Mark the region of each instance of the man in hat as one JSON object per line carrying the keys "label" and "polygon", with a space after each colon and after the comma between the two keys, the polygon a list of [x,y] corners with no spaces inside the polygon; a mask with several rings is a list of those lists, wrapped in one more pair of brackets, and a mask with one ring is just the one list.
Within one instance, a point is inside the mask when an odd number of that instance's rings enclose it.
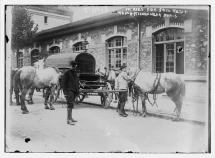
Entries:
{"label": "man in hat", "polygon": [[126,101],[127,101],[127,93],[128,85],[128,81],[130,81],[130,79],[127,74],[126,69],[126,65],[122,65],[120,68],[120,72],[121,71],[118,76],[116,80],[115,87],[116,90],[124,90],[120,92],[119,91],[118,99],[119,97],[118,108],[117,106],[119,114],[119,115],[123,117],[127,117],[127,114],[126,114],[124,109]]}
{"label": "man in hat", "polygon": [[75,99],[79,93],[79,80],[76,72],[76,68],[78,63],[74,61],[73,61],[69,64],[71,65],[71,69],[68,70],[63,74],[62,79],[62,84],[63,92],[65,96],[67,103],[67,124],[72,125],[74,125],[77,121],[73,119],[72,114],[72,110],[74,106]]}

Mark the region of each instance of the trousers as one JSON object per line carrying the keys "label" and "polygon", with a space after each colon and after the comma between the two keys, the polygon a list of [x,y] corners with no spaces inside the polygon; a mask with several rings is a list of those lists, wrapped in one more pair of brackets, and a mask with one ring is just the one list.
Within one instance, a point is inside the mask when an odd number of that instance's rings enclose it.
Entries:
{"label": "trousers", "polygon": [[67,104],[67,108],[71,108],[72,110],[74,107],[75,99],[77,95],[75,92],[71,91],[63,91],[64,93],[64,95],[66,99]]}
{"label": "trousers", "polygon": [[119,97],[118,95],[119,100],[118,104],[118,108],[120,112],[124,113],[124,110],[125,104],[127,100],[127,91],[123,92],[119,92]]}

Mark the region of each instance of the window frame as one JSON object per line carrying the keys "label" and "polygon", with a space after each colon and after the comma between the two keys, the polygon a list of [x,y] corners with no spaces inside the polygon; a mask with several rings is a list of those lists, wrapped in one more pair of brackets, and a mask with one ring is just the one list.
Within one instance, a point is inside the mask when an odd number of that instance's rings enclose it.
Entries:
{"label": "window frame", "polygon": [[73,48],[73,53],[81,53],[86,51],[86,46],[84,46],[84,41],[79,41],[81,42],[78,42],[74,44],[73,45],[72,50]]}
{"label": "window frame", "polygon": [[[160,70],[162,71],[161,73],[171,72],[176,73],[176,46],[178,42],[184,42],[184,29],[178,28],[165,28],[167,29],[163,29],[155,33],[154,34],[154,46],[155,46],[158,44],[163,44],[164,54],[163,60],[163,67],[158,68],[160,67],[156,66],[160,64],[159,63],[157,60],[158,57],[156,53],[156,46],[154,52],[155,54],[154,59],[156,59],[152,61],[154,61],[155,71],[156,72]],[[167,45],[170,45],[168,44],[173,44],[173,49],[170,50],[173,50],[173,65],[166,65],[171,62],[167,62],[168,54],[168,52],[167,51],[171,49],[167,49]],[[169,37],[168,34],[165,36],[164,40],[160,41],[157,41],[157,37],[161,35],[160,34],[168,32],[168,31],[170,32],[172,31],[173,33],[175,29],[176,30],[174,34],[173,35],[173,39],[168,38],[168,40],[166,40],[167,38],[165,37]],[[181,38],[178,38],[179,33]],[[160,66],[162,66],[162,64],[161,63]],[[181,35],[180,33],[181,31]]]}
{"label": "window frame", "polygon": [[127,50],[127,38],[124,36],[115,36],[110,38],[105,42],[107,42],[107,46],[108,56],[107,54],[108,60],[108,67],[110,68],[112,66],[115,68],[119,68],[122,64],[126,64],[127,66],[127,55],[128,57]]}
{"label": "window frame", "polygon": [[23,67],[24,55],[24,53],[22,52],[17,52],[17,68],[19,68]]}

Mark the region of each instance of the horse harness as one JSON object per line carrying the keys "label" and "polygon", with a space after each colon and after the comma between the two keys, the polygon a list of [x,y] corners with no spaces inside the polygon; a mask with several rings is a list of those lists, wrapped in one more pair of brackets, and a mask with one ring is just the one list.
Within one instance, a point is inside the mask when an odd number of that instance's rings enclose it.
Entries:
{"label": "horse harness", "polygon": [[[157,73],[154,81],[152,90],[144,93],[144,94],[148,101],[153,107],[155,104],[158,108],[157,102],[156,104],[157,96],[156,92],[160,83],[161,75],[161,73]],[[134,94],[134,80],[132,83],[132,90],[133,96],[132,96],[134,103],[137,99],[138,101],[138,95],[136,94]],[[153,103],[151,102],[148,96],[148,94],[153,94]],[[138,75],[140,71],[135,75],[135,79],[137,75]]]}
{"label": "horse harness", "polygon": [[[156,100],[157,100],[157,96],[156,92],[160,83],[161,75],[161,73],[157,73],[156,76],[155,80],[154,81],[152,90],[148,92],[145,92],[145,95],[148,101],[152,106],[156,105],[157,108],[158,106]],[[153,103],[151,102],[148,96],[148,94],[152,94],[153,96]]]}

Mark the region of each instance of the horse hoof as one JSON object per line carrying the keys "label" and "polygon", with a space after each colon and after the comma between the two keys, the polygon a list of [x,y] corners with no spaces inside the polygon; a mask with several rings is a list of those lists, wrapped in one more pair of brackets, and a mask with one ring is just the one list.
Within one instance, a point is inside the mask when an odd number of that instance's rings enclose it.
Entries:
{"label": "horse hoof", "polygon": [[22,114],[28,114],[30,112],[28,110],[24,110],[23,109]]}
{"label": "horse hoof", "polygon": [[140,113],[140,116],[145,117],[146,117],[146,113]]}
{"label": "horse hoof", "polygon": [[176,122],[180,121],[180,118],[173,118],[172,121]]}
{"label": "horse hoof", "polygon": [[55,110],[55,108],[54,107],[50,107],[50,110]]}
{"label": "horse hoof", "polygon": [[45,109],[49,109],[49,107],[47,106],[45,106]]}
{"label": "horse hoof", "polygon": [[105,109],[108,109],[110,107],[108,106],[104,106]]}

